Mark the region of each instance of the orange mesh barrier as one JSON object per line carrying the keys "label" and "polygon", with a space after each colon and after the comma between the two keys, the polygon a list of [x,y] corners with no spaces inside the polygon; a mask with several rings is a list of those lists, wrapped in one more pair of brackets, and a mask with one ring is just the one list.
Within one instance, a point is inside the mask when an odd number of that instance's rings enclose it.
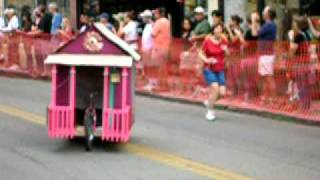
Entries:
{"label": "orange mesh barrier", "polygon": [[43,62],[48,54],[54,52],[59,45],[61,41],[56,37],[44,34],[40,35],[34,36],[18,32],[13,34],[6,34],[0,37],[1,46],[0,49],[0,68],[2,73],[21,75],[32,77],[49,77],[49,67],[44,66]]}
{"label": "orange mesh barrier", "polygon": [[[289,43],[280,41],[271,44],[266,43],[250,42],[245,45],[230,45],[231,54],[226,57],[225,69],[227,90],[227,95],[218,101],[218,104],[232,108],[238,108],[248,110],[253,110],[259,112],[266,112],[288,116],[313,121],[320,121],[320,66],[319,62],[320,52],[320,44],[309,44],[301,45],[294,55],[289,55]],[[147,92],[170,98],[175,98],[187,100],[194,102],[203,102],[208,96],[208,88],[204,81],[201,70],[202,64],[198,57],[198,49],[188,42],[181,39],[175,39],[172,43],[169,52],[154,55],[152,52],[141,52],[144,58],[143,63],[138,65],[137,84],[137,90],[141,92]],[[20,33],[11,34],[0,37],[1,46],[0,49],[0,72],[5,73],[21,74],[25,76],[37,78],[42,77],[48,77],[49,67],[44,66],[43,62],[47,55],[59,47],[61,42],[58,38],[45,35],[35,37]],[[152,57],[165,57],[166,61],[161,64],[153,62]]]}
{"label": "orange mesh barrier", "polygon": [[[318,57],[320,56],[320,44],[307,44],[301,45],[295,54],[289,55],[289,43],[279,41],[275,43],[259,42],[248,42],[247,44],[239,46],[233,45],[229,46],[231,53],[225,60],[225,68],[227,91],[227,96],[219,100],[218,104],[233,108],[252,110],[259,112],[266,112],[288,116],[313,121],[320,121],[320,66]],[[172,44],[167,63],[166,82],[161,84],[158,80],[162,77],[157,76],[159,68],[145,65],[143,69],[139,71],[138,78],[138,91],[151,93],[166,97],[182,99],[186,99],[193,102],[203,102],[208,96],[208,89],[204,82],[201,70],[201,65],[196,48],[192,47],[189,43],[179,39],[175,39]],[[152,61],[152,59],[146,59],[143,61]]]}

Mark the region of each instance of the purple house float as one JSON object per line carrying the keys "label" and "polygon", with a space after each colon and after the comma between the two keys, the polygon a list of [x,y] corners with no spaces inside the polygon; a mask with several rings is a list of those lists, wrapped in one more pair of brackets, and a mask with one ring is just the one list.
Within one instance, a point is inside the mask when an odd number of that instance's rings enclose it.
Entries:
{"label": "purple house float", "polygon": [[101,137],[102,140],[119,143],[128,141],[131,134],[131,129],[134,119],[133,103],[134,93],[134,61],[140,60],[140,55],[135,51],[125,42],[111,32],[101,24],[97,23],[86,31],[80,34],[73,40],[59,48],[54,54],[49,55],[45,62],[52,66],[52,92],[51,102],[48,108],[48,133],[50,138],[72,139],[77,136],[86,136],[87,132],[86,125],[86,114],[90,109],[94,109],[94,124],[92,125],[95,137]]}

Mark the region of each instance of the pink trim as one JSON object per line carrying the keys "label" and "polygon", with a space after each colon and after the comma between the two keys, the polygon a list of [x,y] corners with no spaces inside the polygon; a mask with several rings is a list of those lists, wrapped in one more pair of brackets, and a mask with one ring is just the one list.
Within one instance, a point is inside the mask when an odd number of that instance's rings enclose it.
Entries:
{"label": "pink trim", "polygon": [[76,71],[75,67],[71,67],[70,70],[70,75],[68,78],[70,77],[71,81],[70,82],[70,96],[68,106],[57,106],[56,102],[56,98],[59,98],[56,90],[57,86],[57,76],[58,74],[56,65],[54,65],[52,71],[52,101],[50,107],[49,105],[48,114],[48,133],[50,138],[62,138],[69,139],[74,137],[75,135],[75,116],[76,94]]}
{"label": "pink trim", "polygon": [[[127,105],[128,99],[127,100],[128,96],[127,93],[129,85],[128,84],[128,71],[125,67],[122,71],[121,92],[121,106],[117,108],[113,109],[108,108],[109,98],[109,68],[105,68],[104,79],[104,103],[103,108],[104,106],[103,115],[103,126],[102,139],[107,141],[120,143],[118,142],[126,142],[129,140],[130,134],[130,130],[129,128],[131,112],[131,107]],[[109,124],[110,118],[112,123],[113,124]]]}
{"label": "pink trim", "polygon": [[108,120],[106,117],[107,116],[106,113],[107,113],[106,110],[108,109],[109,103],[109,67],[105,67],[103,77],[104,75],[104,86],[103,103],[103,124],[102,139],[104,140],[108,133],[108,129],[103,127],[107,127],[108,125],[106,124]]}
{"label": "pink trim", "polygon": [[128,94],[127,96],[128,84],[128,72],[127,68],[123,68],[122,71],[122,108],[125,108],[127,104]]}
{"label": "pink trim", "polygon": [[60,106],[58,107],[49,107],[49,132],[49,137],[52,138],[64,138],[66,139],[74,137],[74,131],[71,129],[74,129],[74,126],[72,126],[70,117],[73,112],[73,110],[68,106]]}
{"label": "pink trim", "polygon": [[[123,68],[122,71],[122,109],[125,109],[127,105],[128,93],[127,95],[128,89],[128,72],[127,68]],[[122,118],[121,130],[121,134],[122,136],[126,136],[126,123],[127,125],[125,113],[123,113],[121,118]]]}
{"label": "pink trim", "polygon": [[68,127],[69,127],[71,131],[72,137],[73,139],[75,132],[75,120],[76,102],[76,69],[73,65],[70,70],[71,81],[70,86],[70,105],[71,111],[72,109],[71,116],[69,122],[70,123]]}
{"label": "pink trim", "polygon": [[55,114],[50,111],[51,108],[55,108],[56,106],[56,97],[57,79],[57,65],[53,65],[51,71],[52,75],[51,88],[51,104],[49,105],[48,112],[48,136],[51,137],[53,136],[54,132],[54,123],[52,119],[55,119]]}
{"label": "pink trim", "polygon": [[[106,109],[104,110],[103,123],[103,128],[102,139],[107,141],[120,143],[118,142],[126,142],[128,141],[131,134],[130,130],[129,129],[129,124],[131,113],[131,108],[127,106],[126,108],[122,109]],[[112,120],[112,126],[109,125],[109,121],[110,117]]]}

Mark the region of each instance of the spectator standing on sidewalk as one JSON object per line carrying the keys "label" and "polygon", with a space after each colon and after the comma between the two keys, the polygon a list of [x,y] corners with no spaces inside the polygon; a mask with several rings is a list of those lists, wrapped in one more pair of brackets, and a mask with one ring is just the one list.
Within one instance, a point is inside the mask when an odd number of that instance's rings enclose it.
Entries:
{"label": "spectator standing on sidewalk", "polygon": [[21,15],[21,30],[24,32],[30,32],[32,29],[33,23],[31,15],[30,8],[29,6],[25,5],[24,7],[23,5],[21,12],[22,10]]}
{"label": "spectator standing on sidewalk", "polygon": [[150,10],[146,10],[140,14],[140,16],[145,24],[142,34],[141,46],[142,60],[143,62],[141,70],[142,69],[141,75],[142,73],[143,78],[147,78],[147,82],[148,80],[146,87],[149,86],[151,86],[151,82],[149,78],[150,76],[151,78],[151,73],[149,72],[149,68],[151,57],[151,53],[153,45],[152,32],[153,28],[152,11]]}
{"label": "spectator standing on sidewalk", "polygon": [[219,97],[220,96],[224,96],[226,92],[225,76],[224,69],[225,71],[224,62],[225,54],[229,53],[227,46],[227,42],[223,35],[224,28],[223,24],[217,24],[213,26],[212,35],[207,36],[203,43],[202,48],[199,54],[200,58],[203,62],[204,66],[203,74],[209,88],[209,99],[206,101],[204,103],[208,111],[206,115],[207,120],[212,121],[216,118],[214,110],[214,106]]}
{"label": "spectator standing on sidewalk", "polygon": [[55,35],[57,32],[61,27],[63,19],[62,15],[58,12],[58,8],[56,3],[53,2],[48,5],[48,9],[52,16],[51,35]]}
{"label": "spectator standing on sidewalk", "polygon": [[155,86],[160,85],[160,89],[166,89],[167,85],[166,81],[167,79],[167,63],[169,56],[169,51],[171,44],[171,26],[170,22],[166,16],[166,10],[163,6],[154,10],[154,15],[156,20],[154,24],[152,32],[153,42],[153,47],[151,55],[151,59],[153,62],[159,81],[152,82],[152,85]]}
{"label": "spectator standing on sidewalk", "polygon": [[115,34],[117,34],[115,27],[109,22],[109,20],[110,18],[108,13],[103,13],[99,16],[100,20],[100,24],[101,23],[108,29]]}
{"label": "spectator standing on sidewalk", "polygon": [[45,33],[49,34],[51,33],[52,19],[52,14],[47,12],[46,11],[46,6],[44,5],[40,5],[39,8],[40,15],[41,17],[40,21],[38,25],[38,32],[35,33]]}
{"label": "spectator standing on sidewalk", "polygon": [[189,41],[190,39],[193,27],[192,22],[190,18],[185,18],[183,22],[182,27],[183,31],[182,36],[183,39]]}
{"label": "spectator standing on sidewalk", "polygon": [[14,9],[13,8],[9,8],[7,9],[6,9],[4,13],[6,16],[8,20],[8,22],[7,26],[1,29],[2,32],[9,32],[17,30],[19,27],[19,20]]}
{"label": "spectator standing on sidewalk", "polygon": [[86,14],[81,14],[80,17],[80,21],[81,27],[79,31],[81,33],[85,32],[89,27],[90,29],[91,24],[89,16]]}
{"label": "spectator standing on sidewalk", "polygon": [[60,30],[57,31],[57,34],[59,34],[63,42],[63,43],[67,43],[68,42],[72,39],[74,34],[73,35],[73,30],[70,22],[68,18],[66,17],[64,17],[62,22],[62,26]]}
{"label": "spectator standing on sidewalk", "polygon": [[288,71],[288,76],[290,80],[288,84],[288,88],[289,100],[292,102],[297,102],[298,107],[302,110],[309,110],[311,103],[311,85],[310,78],[312,74],[311,70],[309,50],[310,46],[310,37],[307,36],[305,31],[304,31],[307,21],[304,17],[294,16],[292,24],[292,29],[289,33],[290,46],[289,53],[289,59],[287,63]]}
{"label": "spectator standing on sidewalk", "polygon": [[212,26],[215,26],[217,24],[222,24],[220,23],[224,24],[223,21],[223,14],[218,10],[213,10],[211,14],[212,18]]}
{"label": "spectator standing on sidewalk", "polygon": [[199,42],[201,43],[209,33],[210,33],[211,29],[210,25],[207,19],[206,18],[206,13],[203,7],[197,7],[194,11],[195,14],[195,18],[197,23],[194,29],[191,34],[191,41],[196,43]]}
{"label": "spectator standing on sidewalk", "polygon": [[123,21],[120,22],[120,28],[119,26],[118,36],[124,39],[134,50],[138,50],[138,23],[134,20],[135,18],[135,16],[133,12],[127,12]]}
{"label": "spectator standing on sidewalk", "polygon": [[245,40],[248,41],[257,41],[259,37],[258,38],[258,34],[260,29],[260,16],[258,12],[254,12],[249,15],[251,16],[248,16],[246,22],[247,20],[247,30],[244,35]]}
{"label": "spectator standing on sidewalk", "polygon": [[243,83],[241,79],[242,76],[241,76],[243,72],[240,65],[241,59],[241,57],[239,56],[241,48],[245,43],[243,32],[242,27],[241,29],[242,18],[237,15],[232,15],[230,19],[230,21],[226,27],[226,31],[228,35],[229,40],[229,47],[231,55],[226,62],[227,72],[226,71],[227,81],[228,90],[227,94],[232,96],[235,97],[239,97],[244,94],[243,93]]}
{"label": "spectator standing on sidewalk", "polygon": [[262,79],[261,80],[262,85],[261,102],[263,103],[265,102],[272,103],[275,93],[276,90],[274,78],[274,65],[275,59],[274,44],[276,39],[277,29],[276,23],[274,21],[276,17],[275,11],[268,6],[264,9],[263,13],[263,17],[265,22],[259,31],[258,35],[259,37],[258,41],[259,59],[258,68],[258,72]]}
{"label": "spectator standing on sidewalk", "polygon": [[256,52],[257,48],[258,34],[260,27],[260,18],[259,13],[255,12],[252,12],[247,18],[246,23],[247,29],[244,35],[245,42],[243,50],[243,52],[245,59],[241,59],[241,66],[243,70],[242,70],[244,74],[244,81],[243,79],[244,87],[244,103],[248,102],[250,98],[254,98],[258,95],[257,84],[258,80],[257,75],[257,67]]}

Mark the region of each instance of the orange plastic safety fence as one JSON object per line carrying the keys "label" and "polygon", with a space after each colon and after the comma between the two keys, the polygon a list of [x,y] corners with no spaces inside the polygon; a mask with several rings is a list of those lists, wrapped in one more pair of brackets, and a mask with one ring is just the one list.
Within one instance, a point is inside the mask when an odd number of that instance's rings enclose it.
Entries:
{"label": "orange plastic safety fence", "polygon": [[42,35],[32,36],[27,34],[21,33],[15,33],[11,34],[6,34],[0,37],[1,46],[0,47],[0,68],[2,73],[21,75],[32,77],[48,77],[50,68],[44,65],[44,61],[48,54],[53,52],[59,47],[60,41],[57,37],[52,36],[48,35]]}
{"label": "orange plastic safety fence", "polygon": [[[229,47],[231,54],[225,58],[225,69],[227,92],[227,96],[219,100],[218,104],[229,107],[252,110],[260,112],[266,112],[314,121],[320,121],[320,66],[319,62],[320,52],[320,44],[311,44],[307,43],[299,46],[298,50],[294,53],[290,53],[289,43],[284,41],[279,41],[275,42],[248,42],[242,45],[230,45]],[[203,79],[201,62],[198,56],[198,50],[189,43],[180,39],[175,39],[172,44],[165,63],[155,66],[149,66],[147,62],[138,72],[138,90],[144,92],[148,92],[167,97],[186,99],[195,102],[201,102],[208,98],[209,90]],[[157,60],[151,58],[156,56],[151,55],[149,59],[144,59],[145,62]]]}
{"label": "orange plastic safety fence", "polygon": [[[227,92],[226,96],[218,101],[218,104],[229,107],[252,110],[259,112],[266,112],[284,115],[314,121],[320,121],[320,66],[319,62],[320,52],[320,44],[304,44],[299,46],[298,50],[294,53],[290,53],[289,43],[278,41],[273,43],[261,42],[248,42],[242,45],[230,45],[229,47],[231,54],[225,57],[225,69]],[[143,92],[148,92],[163,96],[184,99],[195,102],[201,102],[208,98],[209,90],[204,80],[202,72],[202,64],[198,56],[198,46],[194,46],[190,43],[181,39],[175,39],[172,43],[168,51],[164,50],[150,51],[141,52],[143,59],[142,63],[138,65],[137,84],[137,90]],[[0,72],[7,73],[22,74],[31,77],[49,77],[49,67],[45,66],[43,62],[47,55],[55,51],[62,42],[56,37],[44,35],[35,37],[20,33],[15,34],[0,36]]]}

